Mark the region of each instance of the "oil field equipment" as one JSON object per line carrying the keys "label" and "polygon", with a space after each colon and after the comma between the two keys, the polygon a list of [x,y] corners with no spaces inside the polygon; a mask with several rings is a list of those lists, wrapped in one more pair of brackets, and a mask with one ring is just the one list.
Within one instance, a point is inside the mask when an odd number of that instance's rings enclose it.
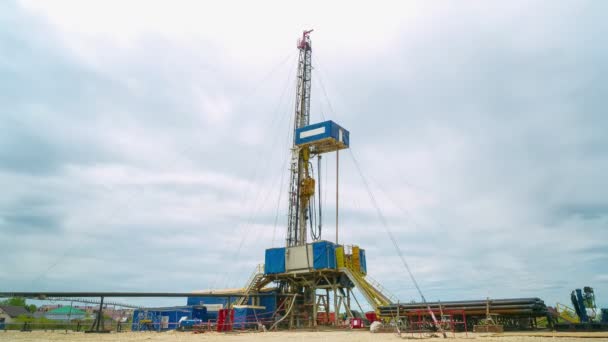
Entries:
{"label": "oil field equipment", "polygon": [[[103,325],[103,312],[104,298],[154,298],[187,297],[186,306],[163,308],[135,308],[131,330],[145,330],[192,329],[206,321],[209,329],[214,325],[218,332],[253,327],[273,330],[279,328],[313,328],[320,324],[349,326],[354,328],[363,326],[363,309],[352,291],[356,288],[374,311],[366,313],[369,321],[392,321],[392,327],[421,331],[445,332],[459,329],[470,330],[473,326],[485,323],[506,328],[533,328],[537,326],[537,318],[545,318],[551,323],[549,311],[540,298],[527,298],[437,302],[427,302],[382,214],[353,155],[353,159],[384,227],[422,300],[421,303],[401,303],[368,274],[366,250],[357,245],[339,242],[339,151],[350,148],[350,132],[330,119],[310,124],[310,108],[312,69],[312,48],[309,31],[304,31],[297,45],[299,52],[293,133],[290,156],[287,221],[285,243],[282,247],[265,249],[264,264],[257,265],[243,288],[182,293],[118,292],[0,292],[0,297],[17,297],[66,300],[73,298],[100,297],[99,308],[91,332],[107,332]],[[335,219],[335,240],[323,238],[321,164],[322,157],[335,153],[336,158]],[[566,318],[567,324],[595,324],[598,318],[593,289],[586,287],[572,292],[572,309],[558,306],[559,317]],[[608,313],[602,308],[602,320],[608,320]]]}
{"label": "oil field equipment", "polygon": [[553,322],[555,330],[568,330],[572,331],[585,330],[608,330],[608,309],[598,309],[596,303],[594,289],[586,285],[583,289],[576,289],[571,292],[570,297],[573,308],[558,303],[554,309]]}
{"label": "oil field equipment", "polygon": [[[245,286],[245,294],[257,293],[266,285],[274,283],[278,291],[278,318],[273,327],[283,326],[291,328],[318,326],[320,313],[324,315],[323,322],[335,325],[341,312],[350,318],[354,318],[352,305],[355,300],[352,290],[356,286],[375,311],[381,306],[391,304],[392,300],[379,285],[366,279],[367,270],[365,250],[357,246],[348,246],[338,243],[338,213],[339,151],[350,147],[350,132],[331,120],[310,124],[311,66],[312,49],[309,30],[304,32],[297,45],[299,52],[296,93],[293,143],[291,150],[288,217],[285,247],[265,249],[265,267],[257,269]],[[335,241],[322,240],[321,205],[321,184],[314,179],[313,161],[316,157],[319,172],[322,154],[336,153],[336,194]],[[246,303],[248,299],[244,296],[238,304]],[[307,241],[310,235],[312,242]]]}

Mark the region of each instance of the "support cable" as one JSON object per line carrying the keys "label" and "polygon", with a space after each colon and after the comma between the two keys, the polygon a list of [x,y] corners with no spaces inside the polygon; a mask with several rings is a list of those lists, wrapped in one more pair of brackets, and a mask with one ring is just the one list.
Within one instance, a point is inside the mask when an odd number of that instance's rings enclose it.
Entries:
{"label": "support cable", "polygon": [[381,210],[369,185],[362,171],[360,166],[351,149],[349,151],[355,166],[362,180],[374,207],[383,226],[390,239],[410,278],[417,290],[423,302],[427,307],[427,309],[433,320],[437,329],[443,334],[444,338],[447,336],[441,327],[428,303],[405,258],[399,246],[395,237],[390,229],[387,221]]}
{"label": "support cable", "polygon": [[[292,78],[295,74],[289,73],[274,111],[274,115],[270,123],[269,127],[274,128],[275,124],[280,127],[284,117],[280,115],[283,102],[283,100],[288,92]],[[244,227],[251,226],[257,213],[260,208],[256,208],[258,203],[266,203],[267,198],[263,201],[259,201],[263,188],[259,188],[254,198],[250,213],[245,224],[237,227]],[[235,258],[239,258],[238,257],[246,239],[252,230],[246,230],[244,233],[240,234],[241,238],[238,245]],[[261,163],[257,163],[254,174],[252,178],[252,187],[258,177],[260,171],[264,171],[260,174],[265,174],[270,164],[270,163],[265,164],[266,168],[265,170],[260,170]],[[231,283],[232,279],[227,272],[223,275],[226,283]],[[259,160],[263,159],[265,151],[261,150],[259,156]],[[271,148],[277,144],[273,142],[270,147]],[[266,193],[268,198],[270,193]],[[293,57],[292,53],[289,57]],[[248,196],[244,196],[243,200]],[[235,228],[235,233],[237,232]]]}
{"label": "support cable", "polygon": [[316,73],[316,76],[319,76],[314,79],[318,78],[321,89],[325,97],[329,108],[331,112],[335,117],[336,115],[336,114],[331,103],[322,79],[321,73]]}
{"label": "support cable", "polygon": [[[274,247],[278,222],[281,201],[284,188],[283,189],[285,177],[286,172],[284,172],[286,168],[287,163],[290,158],[290,154],[288,149],[286,149],[285,152],[283,164],[281,168],[281,172],[280,187],[277,202],[275,217],[274,222],[272,242],[272,246]],[[287,140],[286,145],[288,145],[291,140],[293,130],[288,129]],[[292,127],[292,122],[293,118],[290,114],[289,124],[288,122],[288,127]]]}
{"label": "support cable", "polygon": [[[47,268],[36,277],[31,280],[31,284],[33,285],[41,280],[53,269],[60,264],[74,251],[81,246],[78,242],[66,248],[62,254],[48,265]],[[290,59],[294,56],[295,52],[288,54],[265,75],[260,82],[256,82],[257,85],[267,80]],[[130,207],[137,194],[141,196],[142,190],[138,187],[126,197],[126,205],[121,206],[122,211]],[[257,87],[250,90],[248,94],[242,98],[243,100],[238,105],[243,103],[259,89]],[[101,188],[105,189],[111,192],[114,187],[102,184]],[[189,148],[185,148],[179,153],[174,153],[183,157]],[[112,214],[107,216],[107,220],[116,217],[116,212],[112,212]]]}

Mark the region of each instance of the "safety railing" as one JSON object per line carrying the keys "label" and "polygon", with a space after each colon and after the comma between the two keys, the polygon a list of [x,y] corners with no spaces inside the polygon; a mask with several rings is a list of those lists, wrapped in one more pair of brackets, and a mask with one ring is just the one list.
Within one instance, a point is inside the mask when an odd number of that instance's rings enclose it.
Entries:
{"label": "safety railing", "polygon": [[[33,330],[41,331],[60,331],[69,332],[67,331],[79,332],[91,330],[93,324],[93,320],[74,321],[69,322],[65,321],[48,321],[40,322],[34,321],[8,322],[0,323],[0,331],[35,331]],[[113,320],[105,320],[104,325],[104,330],[120,332],[125,331],[132,331],[132,323],[128,322],[117,322]]]}
{"label": "safety railing", "polygon": [[347,267],[342,269],[345,273],[360,291],[364,296],[370,305],[376,310],[378,306],[386,304],[387,299],[383,298],[381,293],[374,289],[372,285],[368,283],[361,275],[354,272]]}
{"label": "safety railing", "polygon": [[556,303],[556,309],[559,315],[559,317],[566,321],[570,323],[578,323],[581,321],[580,320],[574,309],[570,307],[560,303]]}
{"label": "safety railing", "polygon": [[373,278],[366,274],[365,279],[365,280],[372,285],[375,289],[381,293],[391,301],[391,303],[395,303],[397,302],[397,298],[377,281]]}
{"label": "safety railing", "polygon": [[[257,284],[259,280],[264,274],[264,264],[258,264],[255,269],[253,273],[250,276],[244,288],[244,294],[249,294]],[[237,305],[242,305],[247,301],[247,297],[242,297],[237,300]]]}
{"label": "safety railing", "polygon": [[389,304],[397,301],[395,297],[383,287],[375,280],[369,276],[364,275],[351,263],[347,262],[346,267],[355,277],[359,278],[362,287],[372,295],[378,304],[383,305]]}

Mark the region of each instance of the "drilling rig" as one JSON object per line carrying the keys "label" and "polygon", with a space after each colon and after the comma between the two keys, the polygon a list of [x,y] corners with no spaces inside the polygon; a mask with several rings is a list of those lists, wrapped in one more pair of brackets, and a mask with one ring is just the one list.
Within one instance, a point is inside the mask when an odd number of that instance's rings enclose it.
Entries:
{"label": "drilling rig", "polygon": [[[355,286],[375,311],[381,306],[395,302],[380,285],[366,277],[367,270],[364,250],[355,245],[338,244],[338,207],[339,151],[349,148],[349,132],[331,120],[310,124],[310,107],[312,68],[312,46],[310,36],[311,30],[306,30],[296,44],[299,51],[294,122],[294,138],[291,151],[288,218],[285,247],[266,249],[265,254],[265,265],[252,275],[245,287],[245,294],[259,293],[264,286],[275,283],[278,299],[275,321],[272,327],[298,328],[315,327],[319,324],[319,312],[325,313],[324,324],[337,325],[339,315],[354,318],[351,300],[357,301],[352,291]],[[317,160],[317,172],[321,167],[321,157],[329,153],[336,153],[336,228],[335,241],[321,240],[321,216],[322,206],[320,193],[321,183],[314,179],[313,160]],[[238,304],[248,302],[245,296]],[[309,234],[313,242],[308,242]]]}

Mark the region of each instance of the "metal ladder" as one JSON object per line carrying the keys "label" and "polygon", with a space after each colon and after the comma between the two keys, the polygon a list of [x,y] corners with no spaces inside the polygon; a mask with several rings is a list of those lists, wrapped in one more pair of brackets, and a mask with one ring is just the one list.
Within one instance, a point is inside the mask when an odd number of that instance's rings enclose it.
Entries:
{"label": "metal ladder", "polygon": [[246,296],[240,297],[235,303],[237,305],[243,305],[247,303],[248,297],[252,292],[252,291],[256,290],[261,283],[264,278],[264,264],[257,264],[255,271],[251,275],[248,280],[244,288],[243,294]]}

